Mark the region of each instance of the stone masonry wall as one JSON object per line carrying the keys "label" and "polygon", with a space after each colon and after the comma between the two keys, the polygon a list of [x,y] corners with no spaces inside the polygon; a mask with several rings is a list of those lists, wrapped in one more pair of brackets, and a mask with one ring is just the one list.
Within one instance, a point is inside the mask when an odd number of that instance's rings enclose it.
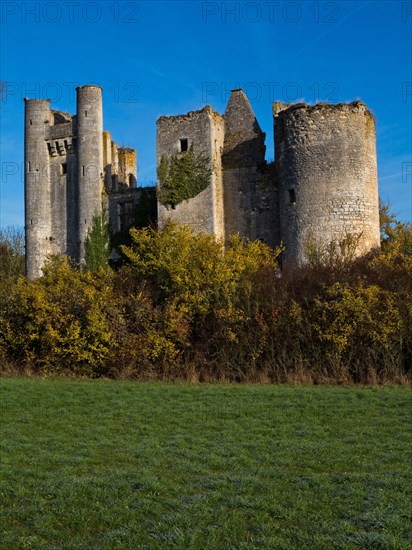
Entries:
{"label": "stone masonry wall", "polygon": [[26,256],[26,273],[30,279],[41,276],[44,260],[51,251],[50,243],[51,231],[51,211],[50,174],[49,155],[46,143],[46,137],[51,120],[50,101],[37,99],[25,99],[25,234]]}
{"label": "stone masonry wall", "polygon": [[120,147],[118,150],[118,162],[119,166],[118,171],[118,184],[125,188],[136,188],[137,178],[137,173],[136,150],[130,148],[124,147]]}
{"label": "stone masonry wall", "polygon": [[104,182],[103,153],[103,125],[102,102],[102,90],[100,86],[86,85],[77,88],[77,136],[78,148],[77,152],[78,168],[78,234],[80,251],[79,255],[80,263],[84,263],[84,242],[93,223],[94,216],[102,214]]}
{"label": "stone masonry wall", "polygon": [[259,238],[261,232],[259,215],[260,211],[260,198],[259,193],[262,180],[265,155],[265,135],[260,128],[248,99],[242,90],[237,89],[232,91],[224,116],[225,124],[225,134],[224,147],[222,159],[224,204],[225,234],[227,239],[232,235],[238,233],[242,236],[254,239]]}
{"label": "stone masonry wall", "polygon": [[72,255],[76,236],[72,219],[74,204],[73,205],[77,167],[75,149],[75,141],[73,137],[73,127],[70,115],[56,111],[52,111],[54,124],[49,127],[47,146],[49,154],[51,187],[51,202],[53,206],[51,210],[51,249],[54,254],[62,253]]}
{"label": "stone masonry wall", "polygon": [[174,220],[180,223],[189,225],[196,231],[201,231],[214,234],[219,238],[223,238],[223,209],[220,158],[224,135],[224,120],[208,106],[201,110],[192,112],[186,115],[166,117],[160,117],[157,122],[157,167],[163,155],[170,157],[181,152],[181,140],[187,140],[187,148],[193,147],[195,153],[205,153],[209,157],[213,171],[210,185],[195,197],[183,201],[174,208],[168,207],[158,203],[158,223],[161,228],[167,220]]}
{"label": "stone masonry wall", "polygon": [[350,235],[359,238],[357,253],[361,254],[380,245],[376,153],[375,120],[365,105],[359,102],[335,105],[321,104],[313,106],[302,104],[293,105],[283,110],[274,110],[275,138],[275,152],[278,176],[279,198],[280,236],[286,248],[284,256],[286,261],[301,263],[307,259],[308,245],[313,244],[320,249],[327,246],[331,241],[337,242]]}
{"label": "stone masonry wall", "polygon": [[111,140],[110,133],[102,130],[101,88],[97,86],[85,86],[78,88],[77,116],[50,110],[50,100],[25,99],[25,214],[26,272],[30,279],[41,276],[44,263],[49,254],[67,255],[77,262],[83,261],[82,245],[93,220],[93,215],[100,212],[103,205],[113,217],[112,224],[118,232],[121,219],[125,222],[132,218],[134,206],[140,202],[141,192],[136,187],[137,174],[136,163],[136,150],[127,148],[120,148]]}

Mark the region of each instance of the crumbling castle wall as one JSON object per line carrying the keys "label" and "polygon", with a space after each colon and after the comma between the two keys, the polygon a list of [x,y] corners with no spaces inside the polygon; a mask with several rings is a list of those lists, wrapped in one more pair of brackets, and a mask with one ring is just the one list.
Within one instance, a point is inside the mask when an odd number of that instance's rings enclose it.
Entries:
{"label": "crumbling castle wall", "polygon": [[[209,189],[171,209],[159,205],[159,220],[173,219],[196,229],[225,236],[226,242],[233,233],[253,240],[260,239],[273,247],[281,243],[286,247],[282,258],[288,263],[304,263],[315,250],[322,254],[333,242],[337,251],[342,243],[359,255],[380,245],[377,180],[375,120],[364,104],[358,102],[337,105],[323,104],[314,105],[273,103],[275,146],[275,163],[268,165],[265,160],[265,135],[261,130],[248,100],[241,89],[232,90],[220,129],[224,132],[223,146],[214,155],[215,166],[219,166],[223,201],[222,214],[223,232],[214,229],[215,216]],[[202,110],[176,117],[161,117],[158,122],[158,166],[162,155],[170,156],[179,152],[179,141],[185,135],[202,150],[207,151],[211,140],[211,129],[206,122],[205,112],[214,112],[208,107]]]}
{"label": "crumbling castle wall", "polygon": [[71,115],[52,110],[52,124],[48,126],[47,146],[49,154],[51,185],[51,247],[53,255],[63,252],[73,257],[77,249],[77,234],[74,229],[76,222],[76,203],[75,184],[77,176],[77,159],[75,153],[75,139],[73,135],[73,121]]}
{"label": "crumbling castle wall", "polygon": [[103,138],[104,140],[103,155],[105,170],[105,184],[108,197],[107,207],[108,217],[111,232],[115,233],[126,230],[133,224],[135,209],[140,200],[140,190],[137,189],[137,169],[136,150],[125,147],[119,147],[111,140],[109,132],[104,132]]}
{"label": "crumbling castle wall", "polygon": [[137,180],[137,167],[136,150],[131,148],[123,147],[119,147],[118,150],[118,182],[123,188],[130,189],[136,188]]}

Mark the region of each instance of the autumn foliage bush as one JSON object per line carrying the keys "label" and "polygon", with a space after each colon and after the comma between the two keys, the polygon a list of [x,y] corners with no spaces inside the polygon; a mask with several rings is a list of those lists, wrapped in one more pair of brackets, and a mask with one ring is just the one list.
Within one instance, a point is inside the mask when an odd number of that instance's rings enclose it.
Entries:
{"label": "autumn foliage bush", "polygon": [[412,255],[409,251],[411,226],[397,224],[380,252],[376,251],[363,258],[349,259],[332,264],[315,262],[299,268],[285,267],[280,275],[277,260],[281,250],[274,251],[262,243],[245,241],[235,236],[225,248],[211,236],[192,233],[187,227],[169,224],[161,232],[151,229],[131,230],[131,246],[122,248],[127,264],[117,272],[104,269],[82,273],[72,269],[64,259],[52,258],[46,266],[43,277],[31,282],[22,277],[8,279],[6,288],[0,285],[0,362],[21,371],[48,374],[62,373],[74,376],[205,381],[380,383],[412,381]]}

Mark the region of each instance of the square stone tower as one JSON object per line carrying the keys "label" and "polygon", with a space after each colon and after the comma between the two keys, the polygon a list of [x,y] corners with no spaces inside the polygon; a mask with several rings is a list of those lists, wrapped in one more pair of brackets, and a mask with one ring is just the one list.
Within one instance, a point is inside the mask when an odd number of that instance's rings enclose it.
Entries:
{"label": "square stone tower", "polygon": [[196,196],[183,201],[175,205],[165,205],[158,202],[158,223],[161,228],[167,220],[174,220],[180,223],[189,225],[196,230],[215,234],[219,238],[224,239],[223,198],[221,158],[224,140],[224,120],[221,115],[213,111],[209,105],[201,110],[190,112],[185,115],[161,117],[157,120],[157,167],[161,162],[162,158],[182,157],[192,148],[195,154],[204,154],[208,160],[211,171],[210,184]]}
{"label": "square stone tower", "polygon": [[[278,232],[275,228],[276,203],[273,170],[269,169],[265,160],[265,135],[261,130],[248,99],[240,88],[232,91],[224,116],[220,115],[207,106],[201,110],[178,116],[160,117],[157,122],[157,167],[162,159],[185,155],[186,151],[192,146],[196,152],[206,153],[210,159],[213,170],[209,186],[199,194],[175,205],[165,205],[158,202],[158,216],[160,227],[167,220],[174,220],[180,223],[189,225],[196,230],[215,234],[217,238],[227,241],[230,236],[237,233],[244,237],[263,240],[271,245],[275,245]],[[157,185],[161,189],[161,181]]]}

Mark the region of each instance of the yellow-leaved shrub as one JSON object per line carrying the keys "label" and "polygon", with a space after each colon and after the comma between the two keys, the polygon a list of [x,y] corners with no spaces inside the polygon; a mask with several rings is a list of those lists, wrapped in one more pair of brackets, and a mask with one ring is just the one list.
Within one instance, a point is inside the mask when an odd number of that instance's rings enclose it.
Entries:
{"label": "yellow-leaved shrub", "polygon": [[250,381],[355,382],[363,383],[412,380],[412,257],[409,251],[410,234],[407,225],[397,226],[381,252],[376,251],[362,258],[347,258],[338,262],[315,262],[297,269],[289,268],[280,273],[277,262],[280,249],[273,250],[259,241],[251,242],[234,235],[225,246],[210,235],[193,232],[187,227],[171,223],[159,231],[148,228],[131,230],[131,245],[122,248],[128,264],[118,271],[102,270],[84,273],[73,270],[65,260],[53,257],[45,267],[43,277],[31,282],[22,277],[0,289],[0,366],[15,365],[16,369],[46,374],[61,373],[92,377],[107,376],[119,378]]}

